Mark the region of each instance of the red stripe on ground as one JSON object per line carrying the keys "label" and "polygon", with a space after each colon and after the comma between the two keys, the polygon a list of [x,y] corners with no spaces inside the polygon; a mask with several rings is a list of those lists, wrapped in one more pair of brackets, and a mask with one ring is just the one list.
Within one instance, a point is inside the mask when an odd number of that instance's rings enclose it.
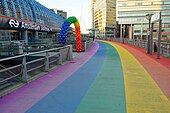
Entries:
{"label": "red stripe on ground", "polygon": [[[160,56],[160,59],[157,59],[157,54],[153,52],[152,55],[150,55],[146,54],[147,50],[144,49],[139,47],[128,44],[125,44],[126,45],[132,48],[134,48],[143,53],[154,60],[155,60],[161,64],[166,67],[170,70],[170,58],[164,57],[165,56]],[[123,45],[125,45],[121,43],[117,42],[118,43]]]}
{"label": "red stripe on ground", "polygon": [[170,59],[162,56],[161,57],[160,59],[157,59],[156,54],[154,53],[151,55],[146,54],[146,50],[145,50],[142,48],[136,47],[138,46],[134,46],[127,44],[123,44],[118,42],[114,42],[117,44],[125,48],[136,57],[136,58],[144,67],[151,76],[156,83],[157,83],[160,88],[168,98],[170,101]]}

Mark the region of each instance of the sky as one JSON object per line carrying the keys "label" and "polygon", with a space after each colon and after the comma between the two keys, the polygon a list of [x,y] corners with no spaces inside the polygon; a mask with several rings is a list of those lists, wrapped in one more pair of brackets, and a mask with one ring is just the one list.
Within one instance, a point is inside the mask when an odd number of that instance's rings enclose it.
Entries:
{"label": "sky", "polygon": [[67,12],[67,17],[71,16],[75,16],[79,21],[82,33],[88,33],[88,30],[86,30],[91,28],[91,7],[90,9],[91,4],[91,0],[35,0],[38,2],[48,8],[56,8],[60,10],[62,10],[66,12]]}

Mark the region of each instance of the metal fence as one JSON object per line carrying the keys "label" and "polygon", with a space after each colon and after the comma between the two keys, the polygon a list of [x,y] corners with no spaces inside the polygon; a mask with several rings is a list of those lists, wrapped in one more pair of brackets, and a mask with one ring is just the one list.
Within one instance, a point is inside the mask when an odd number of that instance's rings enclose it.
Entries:
{"label": "metal fence", "polygon": [[[92,40],[86,40],[88,41],[83,41],[82,44],[82,51],[85,51],[92,46],[93,42]],[[70,42],[72,41],[68,42],[68,44],[71,44],[73,48],[73,51],[76,51],[76,42],[74,41]]]}
{"label": "metal fence", "polygon": [[46,42],[48,43],[35,43],[35,42],[33,43],[29,42],[28,44],[24,43],[21,43],[17,41],[13,41],[13,42],[0,43],[0,56],[13,56],[20,55],[26,53],[41,51],[50,49],[60,47],[60,44],[53,44]]}
{"label": "metal fence", "polygon": [[[146,49],[147,49],[147,41],[143,40],[132,40],[124,39],[124,43],[126,44],[130,44],[136,46]],[[161,44],[161,49],[160,47],[161,55],[162,55],[166,57],[170,58],[170,43],[168,42],[162,41]],[[116,38],[112,40],[115,40],[113,41],[122,42],[123,43],[122,39],[118,38]],[[154,44],[152,44],[152,49],[153,47],[152,51],[153,50],[152,52],[157,52],[155,51],[154,50]],[[157,41],[154,41],[156,44],[157,47]]]}
{"label": "metal fence", "polygon": [[42,51],[34,52],[26,54],[16,56],[12,57],[4,58],[5,59],[0,59],[0,91],[7,87],[7,86],[15,84],[19,82],[28,82],[35,76],[40,73],[49,71],[52,68],[57,65],[61,65],[64,62],[68,60],[71,60],[73,56],[72,51],[72,45],[67,45],[67,46],[56,48],[51,49]]}
{"label": "metal fence", "polygon": [[[12,56],[20,55],[26,53],[41,51],[50,49],[60,47],[62,46],[58,43],[32,43],[24,44],[26,43],[19,43],[18,41],[16,42],[12,42],[0,43],[0,57],[2,58]],[[86,51],[86,49],[90,47],[93,41],[91,40],[85,40],[83,41],[82,42],[82,50],[85,51]],[[73,49],[73,51],[76,51],[76,41],[68,41],[68,44],[71,45],[72,45]]]}
{"label": "metal fence", "polygon": [[[1,43],[0,46],[0,54],[1,58],[0,61],[0,97],[1,97],[15,90],[13,87],[17,86],[17,84],[22,84],[20,87],[26,83],[31,81],[35,79],[44,74],[54,67],[62,65],[65,61],[71,60],[73,57],[73,51],[76,51],[76,44],[75,42],[69,43],[67,44],[72,44],[60,48],[60,44],[36,43],[29,43],[28,45],[17,43],[10,43],[6,42],[8,43]],[[82,42],[82,46],[83,50],[81,51],[85,51],[92,46],[93,42],[92,40],[87,40]]]}

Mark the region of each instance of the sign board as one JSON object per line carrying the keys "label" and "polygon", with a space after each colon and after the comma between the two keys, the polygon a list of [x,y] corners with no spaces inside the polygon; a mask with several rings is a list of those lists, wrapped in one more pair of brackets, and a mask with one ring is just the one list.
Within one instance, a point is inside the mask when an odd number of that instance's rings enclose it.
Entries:
{"label": "sign board", "polygon": [[18,28],[19,26],[19,22],[16,20],[10,19],[9,22],[10,27]]}
{"label": "sign board", "polygon": [[11,28],[25,29],[32,30],[45,31],[49,32],[52,31],[52,28],[44,25],[40,25],[35,23],[31,23],[21,22],[23,21],[19,22],[17,21],[19,20],[10,19],[9,22],[8,22]]}
{"label": "sign board", "polygon": [[154,23],[159,21],[160,17],[160,13],[155,13],[157,14],[152,15],[151,19],[151,23]]}

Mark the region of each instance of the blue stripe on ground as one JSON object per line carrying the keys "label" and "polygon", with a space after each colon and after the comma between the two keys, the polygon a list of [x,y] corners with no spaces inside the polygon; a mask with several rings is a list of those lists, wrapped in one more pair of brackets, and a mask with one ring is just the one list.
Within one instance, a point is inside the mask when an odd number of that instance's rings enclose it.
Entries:
{"label": "blue stripe on ground", "polygon": [[107,49],[107,54],[105,58],[104,62],[98,75],[86,94],[76,111],[76,113],[126,113],[126,103],[125,94],[124,79],[122,65],[119,55],[117,51],[114,47],[109,44],[106,45]]}
{"label": "blue stripe on ground", "polygon": [[95,79],[100,69],[103,64],[106,53],[106,48],[105,44],[99,42],[99,49],[93,57],[82,67],[70,77],[66,80],[59,86],[56,88],[45,97],[42,99],[36,104],[29,109],[26,113],[74,113],[77,107],[88,90],[90,86]]}

